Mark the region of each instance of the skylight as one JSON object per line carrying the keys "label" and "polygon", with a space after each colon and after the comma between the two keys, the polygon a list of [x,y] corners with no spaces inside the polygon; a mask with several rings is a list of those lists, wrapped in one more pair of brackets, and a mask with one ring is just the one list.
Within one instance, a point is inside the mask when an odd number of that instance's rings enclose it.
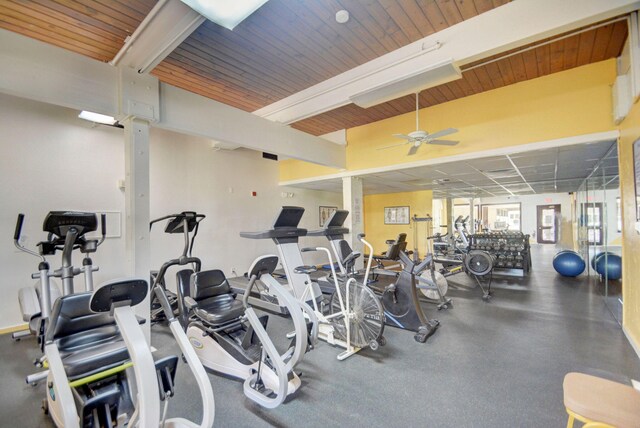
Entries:
{"label": "skylight", "polygon": [[269,0],[181,0],[186,4],[193,9],[211,21],[228,29],[232,30],[241,22],[253,13],[265,3]]}

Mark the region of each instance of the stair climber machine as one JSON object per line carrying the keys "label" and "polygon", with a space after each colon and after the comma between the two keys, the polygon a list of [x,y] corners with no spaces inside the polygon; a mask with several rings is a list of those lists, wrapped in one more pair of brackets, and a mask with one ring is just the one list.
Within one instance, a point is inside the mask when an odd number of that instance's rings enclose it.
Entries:
{"label": "stair climber machine", "polygon": [[[375,351],[383,342],[384,314],[377,298],[368,288],[356,282],[355,278],[349,278],[340,284],[330,250],[321,247],[300,249],[298,245],[299,238],[307,235],[307,230],[298,227],[305,208],[288,206],[282,207],[271,230],[255,232],[240,232],[241,237],[252,239],[272,239],[276,244],[288,283],[287,288],[294,297],[306,307],[313,307],[312,313],[319,321],[318,338],[330,344],[345,349],[336,357],[343,360],[368,346]],[[326,314],[323,305],[323,291],[317,282],[311,279],[310,274],[318,269],[314,266],[304,266],[301,252],[320,251],[326,254],[331,268],[333,283],[332,287],[326,286],[324,292],[332,294],[330,312]],[[274,299],[268,293],[262,293],[262,300]],[[311,319],[309,312],[305,310],[305,315]]]}
{"label": "stair climber machine", "polygon": [[169,401],[175,394],[175,377],[179,358],[173,355],[155,361],[133,308],[144,300],[148,292],[148,282],[143,279],[125,279],[105,283],[95,291],[67,295],[60,298],[54,303],[45,337],[45,353],[49,367],[46,392],[43,408],[58,427],[73,428],[121,427],[208,428],[213,425],[215,408],[214,397],[209,379],[195,352],[176,318],[162,288],[157,286],[154,291],[169,322],[170,330],[180,349],[184,359],[195,378],[200,393],[202,406],[202,420],[199,424],[183,418],[166,418]]}
{"label": "stair climber machine", "polygon": [[[394,277],[395,282],[381,290],[374,289],[379,293],[384,315],[383,319],[386,325],[416,332],[414,336],[416,341],[423,343],[433,334],[439,326],[439,321],[427,319],[420,305],[417,290],[432,290],[437,287],[427,278],[419,277],[428,267],[431,262],[430,258],[420,263],[414,262],[404,251],[399,249],[406,242],[402,239],[396,242],[397,247],[390,247],[387,253],[395,260],[397,255],[403,268],[402,272],[375,269],[380,274]],[[354,252],[343,238],[344,234],[349,233],[349,229],[342,226],[349,213],[345,210],[337,210],[320,230],[309,232],[310,236],[325,236],[330,241],[341,271],[354,272],[354,262],[360,256],[360,252]],[[369,260],[364,278],[368,278],[373,251],[372,246],[362,238],[369,251]],[[452,304],[447,298],[447,304]]]}
{"label": "stair climber machine", "polygon": [[[165,280],[167,269],[173,266],[183,266],[191,264],[194,272],[200,272],[201,264],[200,258],[192,257],[192,252],[200,221],[204,219],[205,215],[190,211],[185,211],[178,214],[172,214],[150,221],[150,231],[154,224],[168,219],[164,232],[170,234],[183,234],[184,238],[184,245],[182,253],[177,259],[173,259],[163,264],[159,271],[151,271],[151,277],[152,289],[158,287],[162,288],[174,312],[174,315],[180,315],[180,303],[176,293],[167,290]],[[150,321],[152,325],[166,320],[166,313],[163,309],[161,303],[155,295],[150,300]]]}
{"label": "stair climber machine", "polygon": [[[275,408],[302,385],[300,379],[294,368],[302,359],[309,345],[316,344],[317,320],[312,321],[311,333],[309,337],[302,306],[272,275],[278,264],[278,256],[268,255],[256,259],[249,270],[249,283],[240,301],[236,297],[222,271],[212,270],[197,272],[179,271],[178,295],[187,314],[183,321],[186,325],[186,334],[197,355],[204,366],[214,371],[244,380],[244,393],[249,399],[266,408]],[[259,280],[284,308],[294,324],[293,338],[287,350],[281,355],[266,331],[268,316],[258,316],[250,299]],[[189,274],[189,281],[184,281],[185,274]]]}
{"label": "stair climber machine", "polygon": [[[161,320],[170,312],[177,315],[180,327],[185,331],[194,351],[204,366],[212,370],[245,380],[245,393],[250,399],[267,408],[277,407],[286,397],[300,388],[300,380],[292,368],[301,360],[308,343],[313,343],[314,339],[308,336],[300,304],[287,294],[271,274],[278,262],[276,256],[268,256],[257,259],[251,269],[250,291],[243,301],[237,300],[221,270],[201,271],[201,260],[191,254],[199,222],[206,217],[202,214],[186,211],[179,214],[169,215],[153,221],[152,224],[167,219],[166,233],[181,233],[185,236],[182,256],[165,262],[152,276],[155,290],[160,290],[153,299],[152,314],[156,311],[156,320]],[[282,356],[278,353],[266,332],[267,317],[258,317],[248,298],[254,285],[258,280],[279,296],[283,306],[267,306],[264,310],[291,317],[295,328],[294,339],[286,353]],[[165,286],[165,276],[170,267],[188,265],[192,267],[177,272],[177,292],[174,299],[166,298],[171,310],[167,310],[160,296],[170,295]],[[311,326],[310,331],[315,332],[318,326]]]}

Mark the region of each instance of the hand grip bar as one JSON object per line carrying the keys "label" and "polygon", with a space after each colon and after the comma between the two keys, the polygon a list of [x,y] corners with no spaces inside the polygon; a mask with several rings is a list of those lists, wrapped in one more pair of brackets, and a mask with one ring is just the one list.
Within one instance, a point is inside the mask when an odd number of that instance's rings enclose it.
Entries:
{"label": "hand grip bar", "polygon": [[366,237],[366,234],[365,233],[361,233],[357,235],[357,238],[360,240],[365,237]]}
{"label": "hand grip bar", "polygon": [[19,213],[17,218],[16,229],[15,227],[14,237],[14,241],[19,241],[23,224],[24,218],[25,217],[23,213]]}
{"label": "hand grip bar", "polygon": [[305,247],[307,248],[303,248],[302,247],[301,252],[308,252],[319,251],[318,248],[312,247]]}

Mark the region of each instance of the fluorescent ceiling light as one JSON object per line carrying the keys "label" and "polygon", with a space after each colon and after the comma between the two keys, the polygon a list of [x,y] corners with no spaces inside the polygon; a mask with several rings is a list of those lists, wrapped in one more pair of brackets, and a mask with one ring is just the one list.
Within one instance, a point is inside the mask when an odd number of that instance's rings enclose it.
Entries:
{"label": "fluorescent ceiling light", "polygon": [[97,113],[86,111],[82,111],[78,117],[82,119],[97,123],[113,126],[117,126],[118,122],[116,119],[110,116],[104,115]]}
{"label": "fluorescent ceiling light", "polygon": [[231,30],[269,0],[183,0],[181,1],[211,21],[228,29]]}
{"label": "fluorescent ceiling light", "polygon": [[[422,67],[412,69],[403,74],[386,77],[386,81],[376,86],[354,94],[349,97],[351,102],[363,108],[368,108],[389,101],[393,100],[405,95],[414,94],[423,90],[450,82],[462,78],[462,73],[459,67],[450,59],[433,64],[426,64]],[[382,69],[378,73],[382,79],[386,73],[387,69]]]}

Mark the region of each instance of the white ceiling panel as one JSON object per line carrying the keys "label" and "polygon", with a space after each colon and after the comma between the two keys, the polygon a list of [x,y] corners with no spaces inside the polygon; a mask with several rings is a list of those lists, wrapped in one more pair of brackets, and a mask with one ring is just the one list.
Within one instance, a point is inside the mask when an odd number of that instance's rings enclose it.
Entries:
{"label": "white ceiling panel", "polygon": [[[404,170],[362,175],[364,194],[388,193],[421,190],[433,190],[435,198],[450,197],[480,197],[522,194],[577,191],[581,184],[597,165],[601,166],[599,174],[608,176],[603,182],[610,182],[609,187],[615,188],[619,185],[616,177],[618,170],[616,143],[610,141],[598,143],[578,145],[519,153],[507,156],[498,156],[420,167],[414,167]],[[342,191],[342,179],[331,179],[298,185],[305,188],[338,192]],[[491,174],[486,171],[509,170],[505,173]],[[516,166],[518,171],[512,167],[511,160]]]}

